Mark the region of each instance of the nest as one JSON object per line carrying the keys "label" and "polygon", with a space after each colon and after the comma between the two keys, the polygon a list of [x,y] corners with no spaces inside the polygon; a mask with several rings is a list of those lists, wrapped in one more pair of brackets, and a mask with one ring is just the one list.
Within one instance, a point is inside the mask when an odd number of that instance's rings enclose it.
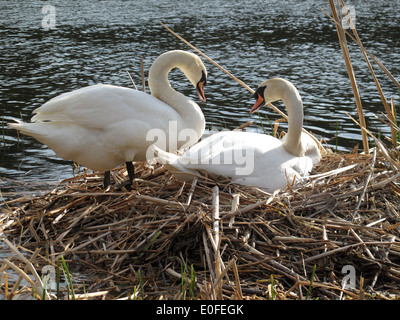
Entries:
{"label": "nest", "polygon": [[[394,299],[398,297],[400,285],[400,216],[398,211],[400,190],[399,152],[387,150],[382,144],[371,155],[326,153],[307,184],[269,194],[257,188],[235,185],[227,181],[215,181],[206,176],[197,178],[190,184],[175,179],[162,165],[137,164],[137,177],[131,191],[115,187],[105,191],[101,187],[102,176],[88,172],[64,181],[50,192],[30,199],[24,197],[2,203],[1,228],[6,236],[3,240],[11,249],[11,255],[0,264],[0,294],[9,299],[27,298],[60,299],[284,299]],[[40,270],[49,265],[57,269],[58,292],[43,290],[44,282]],[[111,171],[116,186],[127,178],[123,167]],[[17,275],[6,277],[12,271]],[[66,264],[59,264],[61,257]]]}

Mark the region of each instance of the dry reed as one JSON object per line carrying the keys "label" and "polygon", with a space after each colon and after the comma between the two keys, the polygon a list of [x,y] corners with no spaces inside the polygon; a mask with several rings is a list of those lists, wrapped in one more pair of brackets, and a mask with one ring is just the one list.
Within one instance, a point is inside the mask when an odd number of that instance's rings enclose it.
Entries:
{"label": "dry reed", "polygon": [[[298,188],[268,194],[257,188],[234,185],[226,181],[214,181],[207,177],[199,177],[190,185],[175,179],[160,165],[139,164],[134,191],[101,189],[101,176],[90,172],[67,180],[48,193],[30,200],[25,197],[2,203],[2,229],[8,240],[3,239],[13,252],[0,265],[0,293],[10,299],[20,297],[30,289],[37,292],[41,289],[37,273],[44,265],[54,265],[61,255],[67,260],[71,274],[77,278],[75,292],[84,298],[81,277],[85,279],[86,298],[118,299],[132,296],[134,290],[142,281],[143,299],[181,299],[189,287],[191,265],[196,275],[192,297],[186,294],[186,299],[269,299],[273,289],[275,299],[303,299],[311,282],[311,299],[398,298],[400,283],[400,216],[398,212],[400,189],[400,168],[391,163],[398,163],[400,152],[390,151],[381,143],[376,149],[375,155],[325,153],[309,182]],[[6,287],[4,274],[11,268],[18,273],[36,275],[32,283],[21,286],[21,281],[12,283],[9,276]],[[341,269],[347,265],[354,267],[356,285],[351,288],[343,288],[342,281],[345,276]],[[112,171],[115,180],[126,180],[125,168],[119,168]],[[310,278],[315,265],[315,277]],[[183,274],[185,286],[181,284]],[[269,287],[273,277],[273,288]]]}
{"label": "dry reed", "polygon": [[[0,203],[0,225],[4,244],[10,249],[9,256],[0,262],[0,295],[8,299],[55,299],[54,292],[43,293],[43,281],[38,271],[48,265],[55,266],[61,257],[67,261],[73,281],[74,295],[64,285],[58,298],[95,299],[284,299],[398,299],[400,291],[400,215],[398,211],[400,199],[400,152],[396,149],[389,149],[361,124],[362,133],[372,135],[376,146],[373,154],[336,154],[324,149],[322,160],[304,185],[269,194],[257,188],[235,185],[226,180],[215,181],[212,177],[201,175],[190,184],[177,180],[158,163],[137,163],[137,174],[132,192],[116,187],[106,190],[101,189],[102,176],[87,172],[62,182],[47,194],[30,198],[23,197]],[[117,168],[111,172],[117,184],[127,179],[126,168]],[[392,117],[388,115],[391,128],[398,132]],[[61,278],[62,284],[67,280],[67,275]],[[354,275],[350,284],[345,280]]]}

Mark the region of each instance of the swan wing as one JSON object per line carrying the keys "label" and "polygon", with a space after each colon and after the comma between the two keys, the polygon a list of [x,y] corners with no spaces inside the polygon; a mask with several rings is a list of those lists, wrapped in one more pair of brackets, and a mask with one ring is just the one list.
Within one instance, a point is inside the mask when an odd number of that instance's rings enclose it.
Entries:
{"label": "swan wing", "polygon": [[289,185],[294,185],[302,180],[312,170],[313,162],[310,157],[297,157],[292,155],[285,150],[281,141],[269,135],[247,132],[229,131],[231,132],[221,132],[208,137],[192,147],[180,156],[175,155],[171,156],[166,152],[162,157],[168,164],[167,169],[173,168],[175,173],[179,173],[181,178],[185,176],[184,180],[188,180],[198,172],[207,172],[215,176],[220,176],[232,178],[232,182],[244,185],[261,187],[267,191],[272,192],[278,189],[284,189]]}
{"label": "swan wing", "polygon": [[240,176],[245,178],[249,176],[259,174],[253,170],[260,170],[255,167],[264,160],[266,152],[281,145],[280,141],[270,136],[246,132],[228,131],[224,131],[213,135],[201,141],[193,146],[183,154],[172,158],[165,155],[161,157],[177,170],[193,173],[199,171],[204,171],[217,176],[232,177]]}
{"label": "swan wing", "polygon": [[150,122],[155,118],[149,118],[149,115],[153,115],[164,120],[175,119],[179,119],[178,113],[165,103],[150,95],[137,90],[109,85],[100,84],[86,87],[70,92],[62,94],[50,100],[40,107],[34,110],[33,122],[44,121],[66,121],[73,122],[84,127],[94,129],[101,129],[107,126],[111,123],[115,123],[129,119],[134,119],[138,121],[143,121]]}

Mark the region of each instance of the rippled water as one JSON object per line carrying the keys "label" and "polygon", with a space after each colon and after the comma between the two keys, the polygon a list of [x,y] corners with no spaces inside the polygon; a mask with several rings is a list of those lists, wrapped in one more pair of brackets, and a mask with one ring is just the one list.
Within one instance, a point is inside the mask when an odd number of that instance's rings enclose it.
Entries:
{"label": "rippled water", "polygon": [[[329,11],[328,1],[278,1],[272,0],[224,1],[220,0],[160,1],[69,1],[51,1],[56,11],[55,29],[46,31],[42,27],[44,1],[1,1],[0,42],[0,92],[2,128],[0,147],[0,183],[5,187],[9,179],[25,182],[56,181],[72,175],[72,163],[57,158],[51,150],[28,136],[17,137],[16,132],[3,125],[13,117],[29,120],[33,110],[58,94],[96,83],[107,83],[132,87],[125,70],[130,72],[136,83],[140,86],[140,57],[143,55],[146,71],[158,55],[170,49],[190,49],[160,26],[161,20],[254,89],[264,79],[276,76],[283,77],[293,82],[301,93],[305,107],[305,126],[318,136],[325,138],[332,147],[336,147],[336,136],[339,150],[349,150],[360,142],[360,131],[342,111],[356,116],[355,104],[334,25],[319,8]],[[400,26],[399,1],[350,1],[356,10],[356,25],[365,47],[382,61],[397,79],[400,71]],[[248,114],[254,100],[247,91],[206,60],[209,77],[206,91],[207,103],[202,105],[209,129],[213,126],[231,129],[249,120],[255,120],[254,130],[260,130],[258,116]],[[387,129],[372,116],[383,111],[381,101],[360,50],[355,44],[349,43],[354,67],[369,128],[387,133]],[[180,73],[175,71],[170,77],[174,87],[199,102],[194,90]],[[399,91],[379,69],[375,68],[385,94],[399,105]],[[260,113],[266,124],[266,114],[272,121],[278,117],[265,107]]]}

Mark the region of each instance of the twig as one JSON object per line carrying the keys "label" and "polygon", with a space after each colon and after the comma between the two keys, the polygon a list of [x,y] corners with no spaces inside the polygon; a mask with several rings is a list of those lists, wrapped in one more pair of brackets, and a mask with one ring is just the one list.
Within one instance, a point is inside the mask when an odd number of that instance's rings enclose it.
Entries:
{"label": "twig", "polygon": [[134,89],[138,90],[137,89],[136,84],[134,82],[129,72],[127,70],[126,72],[128,75],[134,87]]}
{"label": "twig", "polygon": [[219,225],[220,221],[219,214],[219,190],[218,186],[215,186],[212,190],[212,197],[213,201],[212,204],[212,219],[213,229],[214,241],[217,246],[217,250],[219,247]]}
{"label": "twig", "polygon": [[364,48],[362,43],[358,35],[358,33],[352,21],[351,20],[350,16],[344,3],[342,0],[340,0],[342,7],[347,18],[351,26],[352,31],[355,37],[357,43],[361,50],[369,69],[375,83],[378,91],[381,98],[381,100],[388,115],[392,120],[394,120],[394,116],[388,106],[387,103],[386,97],[385,97],[379,82],[375,75],[374,71],[369,60],[365,50],[362,50]]}
{"label": "twig", "polygon": [[272,201],[274,198],[273,194],[269,199],[265,200],[262,200],[248,206],[242,209],[238,209],[235,211],[227,214],[221,218],[223,220],[230,219],[235,216],[237,215],[246,213],[253,210],[258,207],[263,205],[267,205],[272,202]]}
{"label": "twig", "polygon": [[314,260],[320,259],[330,255],[335,254],[339,252],[345,251],[358,246],[377,245],[393,245],[393,242],[385,242],[374,241],[370,242],[365,242],[353,244],[342,247],[337,248],[320,254],[315,255],[305,259],[303,260],[307,263],[310,262]]}
{"label": "twig", "polygon": [[210,253],[206,238],[206,234],[203,230],[202,235],[203,243],[205,254],[206,259],[208,267],[208,269],[210,272],[212,278],[215,281],[216,278],[214,269],[212,266],[211,258],[210,257]]}
{"label": "twig", "polygon": [[187,41],[182,37],[176,33],[175,32],[160,21],[160,24],[167,30],[176,37],[182,41],[190,47],[196,51],[202,56],[208,60],[217,67],[225,73],[235,80],[250,92],[254,94],[254,91],[242,81],[229,72],[201,51]]}
{"label": "twig", "polygon": [[[398,88],[400,88],[400,84],[396,79],[377,57],[371,53],[363,47],[359,48],[368,55],[380,68],[391,80]],[[340,22],[337,21],[324,10],[321,7],[320,9],[326,16],[332,20],[335,25],[340,25]],[[350,37],[353,41],[357,43],[357,41],[348,31],[344,30],[345,34]]]}
{"label": "twig", "polygon": [[195,176],[192,182],[191,189],[190,187],[188,198],[186,204],[187,207],[184,209],[186,210],[188,209],[191,203],[194,191],[197,184],[198,178],[196,177]]}
{"label": "twig", "polygon": [[[12,243],[8,240],[4,238],[5,239],[2,239],[7,245],[28,268],[29,270],[32,274],[37,284],[39,284],[39,287],[31,280],[29,276],[27,276],[25,272],[21,269],[16,266],[11,262],[6,259],[2,260],[4,262],[16,271],[21,275],[27,280],[28,280],[35,289],[36,294],[37,293],[41,293],[43,288],[43,284],[41,279],[33,265],[26,259]],[[45,295],[45,299],[50,299],[49,295],[48,294],[46,290]],[[30,280],[26,279],[29,278]]]}
{"label": "twig", "polygon": [[[236,212],[238,210],[239,206],[239,201],[240,195],[238,194],[234,194],[232,197],[232,203],[231,210],[232,212]],[[235,220],[235,216],[231,216],[229,223],[229,228],[232,228],[233,225]]]}
{"label": "twig", "polygon": [[[208,60],[217,67],[229,76],[236,81],[246,89],[253,95],[255,91],[252,89],[246,84],[241,80],[225,69],[197,48],[175,32],[160,21],[160,24],[167,30],[176,37],[182,41],[190,47],[196,51],[202,56]],[[266,104],[280,115],[287,121],[289,117],[277,108],[271,103]],[[302,132],[303,132],[310,136],[318,145],[323,151],[325,149],[324,148],[320,142],[313,135],[303,128],[302,127]]]}
{"label": "twig", "polygon": [[361,193],[357,204],[353,212],[352,217],[352,218],[353,223],[356,218],[356,215],[361,204],[364,199],[366,191],[368,187],[369,182],[373,174],[375,165],[376,157],[376,149],[373,150],[373,155],[372,162],[370,166],[369,173],[365,181],[364,187]]}
{"label": "twig", "polygon": [[[341,24],[337,23],[335,25],[338,33],[339,41],[342,51],[347,70],[351,84],[357,108],[357,112],[362,126],[366,127],[364,115],[361,100],[358,89],[348,49],[345,34],[343,28]],[[336,22],[340,21],[336,9],[336,7],[333,0],[329,0],[329,2],[333,17]],[[367,137],[366,133],[362,130],[362,136],[364,151],[366,154],[369,153],[369,146]]]}
{"label": "twig", "polygon": [[[363,244],[364,242],[358,234],[351,228],[350,227],[350,232],[357,240],[358,242],[359,240],[360,244]],[[364,249],[367,254],[371,259],[375,260],[375,258],[372,254],[370,250],[366,247]]]}
{"label": "twig", "polygon": [[237,131],[245,129],[245,128],[250,126],[255,122],[253,121],[249,121],[235,128],[234,131],[237,130]]}
{"label": "twig", "polygon": [[233,264],[233,268],[235,280],[236,290],[235,290],[237,294],[239,300],[241,300],[243,299],[241,286],[239,276],[238,269],[236,264],[236,260],[234,260]]}
{"label": "twig", "polygon": [[81,244],[81,245],[78,246],[73,248],[74,249],[69,249],[59,254],[56,259],[60,258],[62,256],[66,256],[77,251],[78,251],[83,248],[90,244],[95,242],[102,238],[103,238],[111,234],[112,232],[110,231],[105,233],[104,233],[99,236]]}
{"label": "twig", "polygon": [[381,141],[377,138],[367,129],[359,123],[351,116],[346,112],[344,112],[350,119],[358,125],[360,126],[360,128],[373,138],[375,141],[375,143],[381,152],[382,155],[399,171],[400,171],[400,164],[396,161],[393,160],[392,157],[390,157],[386,149]]}
{"label": "twig", "polygon": [[214,248],[214,264],[215,268],[216,280],[214,283],[214,290],[216,291],[218,299],[222,299],[222,287],[221,280],[223,276],[226,272],[223,268],[224,267],[222,261],[220,253],[220,234],[219,226],[220,222],[219,213],[219,189],[216,185],[212,190],[212,214],[213,236],[215,245]]}

